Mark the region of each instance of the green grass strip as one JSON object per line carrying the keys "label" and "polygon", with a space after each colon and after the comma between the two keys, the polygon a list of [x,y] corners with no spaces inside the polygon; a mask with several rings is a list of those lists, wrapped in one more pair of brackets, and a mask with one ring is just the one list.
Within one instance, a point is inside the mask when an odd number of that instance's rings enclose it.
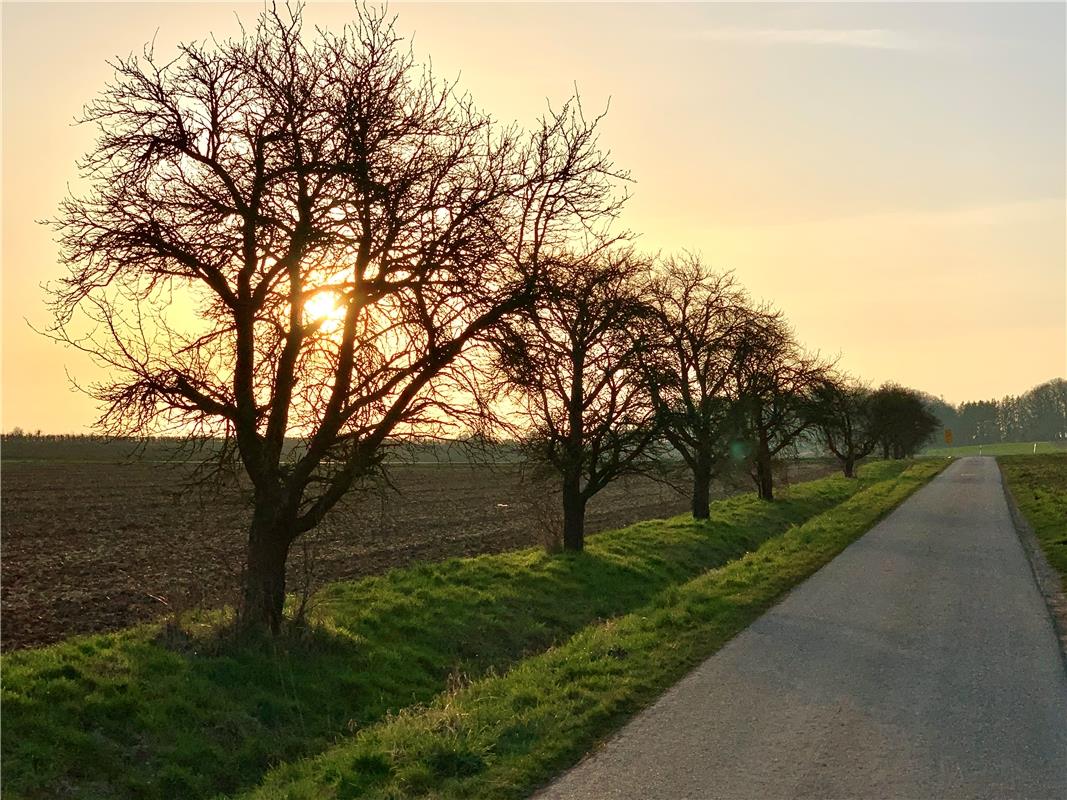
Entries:
{"label": "green grass strip", "polygon": [[1012,455],[1049,454],[1067,454],[1067,442],[1060,441],[1036,442],[1002,442],[979,445],[973,444],[967,445],[959,444],[951,446],[929,447],[922,452],[922,456],[935,457],[959,457],[979,455],[992,456]]}
{"label": "green grass strip", "polygon": [[944,467],[945,461],[917,463],[902,474],[871,485],[838,506],[763,544],[754,552],[688,582],[665,589],[650,604],[633,613],[585,628],[564,644],[527,659],[502,676],[489,677],[444,694],[426,708],[409,709],[361,732],[321,756],[277,768],[259,789],[247,795],[248,800],[307,800],[325,798],[521,798],[581,757],[596,742],[653,699],[746,626],[788,590],[816,571]]}
{"label": "green grass strip", "polygon": [[1000,456],[997,460],[1007,484],[1018,506],[1032,527],[1049,564],[1067,581],[1067,453],[1049,455]]}
{"label": "green grass strip", "polygon": [[2,786],[5,798],[207,798],[255,786],[272,766],[322,752],[339,739],[414,704],[428,703],[451,685],[501,671],[603,619],[620,616],[648,604],[662,591],[736,558],[877,482],[900,474],[904,464],[881,462],[866,466],[857,482],[835,477],[792,486],[771,504],[747,494],[713,503],[711,521],[699,523],[685,517],[644,523],[591,537],[587,553],[573,558],[531,550],[416,566],[373,578],[328,586],[316,596],[318,625],[306,635],[257,644],[240,644],[219,635],[218,614],[187,626],[185,637],[162,637],[160,626],[143,626],[105,635],[77,637],[50,647],[13,653],[3,658]]}

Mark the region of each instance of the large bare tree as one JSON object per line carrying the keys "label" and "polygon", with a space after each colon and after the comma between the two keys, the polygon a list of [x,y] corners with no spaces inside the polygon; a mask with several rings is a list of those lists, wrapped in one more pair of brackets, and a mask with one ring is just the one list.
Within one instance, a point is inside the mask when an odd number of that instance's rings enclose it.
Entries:
{"label": "large bare tree", "polygon": [[53,291],[56,337],[86,350],[106,368],[107,378],[90,388],[103,405],[99,426],[109,433],[138,435],[165,430],[187,436],[219,436],[252,483],[253,496],[241,619],[277,630],[282,619],[287,555],[295,538],[316,526],[342,495],[381,465],[383,446],[449,420],[474,363],[465,356],[510,314],[530,306],[546,259],[615,215],[625,197],[616,190],[621,175],[597,144],[597,119],[586,119],[576,98],[547,114],[529,131],[499,126],[454,86],[417,63],[386,13],[356,5],[353,22],[337,33],[302,30],[300,7],[268,10],[239,38],[181,45],[176,56],[160,60],[152,51],[114,61],[114,78],[84,112],[83,122],[96,126],[99,138],[80,165],[87,189],[66,199],[55,222],[68,275]]}
{"label": "large bare tree", "polygon": [[722,459],[729,456],[731,436],[736,429],[736,405],[725,391],[739,360],[746,352],[739,337],[746,330],[749,312],[744,294],[730,275],[715,274],[693,253],[665,259],[649,282],[649,298],[657,313],[659,328],[656,345],[647,361],[649,386],[663,436],[688,465],[693,478],[692,511],[694,518],[707,519],[710,512],[710,484]]}
{"label": "large bare tree", "polygon": [[654,330],[652,308],[641,298],[640,283],[646,267],[629,249],[596,249],[586,256],[559,259],[544,275],[544,286],[537,308],[509,320],[498,340],[499,361],[514,424],[529,460],[547,467],[560,479],[563,517],[562,544],[566,551],[581,551],[584,546],[584,523],[587,501],[618,477],[642,469],[655,435],[655,413],[642,376],[648,335]]}

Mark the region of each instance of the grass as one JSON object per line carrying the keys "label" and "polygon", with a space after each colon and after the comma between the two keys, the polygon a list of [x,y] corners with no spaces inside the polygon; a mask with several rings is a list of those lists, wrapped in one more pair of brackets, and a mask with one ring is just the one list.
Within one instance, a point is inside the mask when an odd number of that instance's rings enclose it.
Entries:
{"label": "grass", "polygon": [[413,705],[429,703],[448,688],[502,671],[604,620],[634,612],[662,594],[865,491],[896,479],[905,467],[900,461],[866,465],[858,482],[836,477],[793,486],[773,505],[747,495],[715,502],[709,523],[685,518],[644,523],[591,537],[585,555],[551,556],[533,550],[423,565],[364,580],[330,585],[317,596],[316,625],[303,633],[268,642],[237,642],[227,637],[219,614],[190,619],[178,633],[149,625],[105,635],[76,637],[51,647],[12,653],[3,658],[2,789],[10,798],[208,798],[253,787],[272,767],[319,753]]}
{"label": "grass", "polygon": [[1050,565],[1057,570],[1067,583],[1067,453],[1052,455],[998,457],[998,462],[1005,480],[1017,504],[1032,527]]}
{"label": "grass", "polygon": [[661,592],[652,602],[627,615],[587,627],[563,644],[523,661],[505,675],[488,677],[440,696],[427,707],[410,709],[361,731],[320,756],[277,768],[246,800],[289,800],[428,797],[479,800],[521,798],[579,759],[589,748],[754,620],[784,592],[815,572],[942,468],[943,463],[923,461],[904,473],[870,486],[839,505],[770,540],[742,558]]}
{"label": "grass", "polygon": [[927,448],[923,453],[924,456],[953,456],[958,457],[980,455],[996,456],[1009,455],[1026,455],[1035,454],[1036,444],[1036,455],[1062,453],[1067,453],[1067,442],[1013,442],[1009,443],[998,443],[979,445],[958,445],[950,447]]}

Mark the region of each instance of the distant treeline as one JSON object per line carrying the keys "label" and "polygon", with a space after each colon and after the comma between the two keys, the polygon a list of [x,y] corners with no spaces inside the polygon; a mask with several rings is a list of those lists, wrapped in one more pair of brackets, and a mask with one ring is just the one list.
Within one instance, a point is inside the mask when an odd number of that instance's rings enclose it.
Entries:
{"label": "distant treeline", "polygon": [[[925,396],[927,406],[944,428],[952,430],[955,444],[988,444],[1004,442],[1067,440],[1067,380],[1057,378],[1041,384],[1018,396],[1007,396],[999,400],[970,401],[955,406],[931,395]],[[141,439],[107,437],[89,433],[52,434],[15,427],[10,433],[0,433],[1,454],[4,459],[53,459],[59,457],[74,460],[176,460],[187,454],[191,460],[221,447],[220,440],[204,440],[195,451],[189,443],[172,437],[152,436]],[[488,445],[453,441],[392,446],[387,460],[393,462],[427,462],[466,463],[473,461],[517,461],[521,459],[516,445],[507,443]],[[822,455],[826,450],[813,430],[799,440],[798,449],[805,456]],[[300,440],[289,439],[286,447],[291,453],[301,448]],[[678,455],[671,450],[666,458],[673,461]],[[487,449],[493,451],[487,460]]]}
{"label": "distant treeline", "polygon": [[1018,396],[1007,396],[1001,399],[967,402],[954,406],[936,398],[928,398],[928,406],[945,428],[952,430],[954,444],[989,444],[1003,442],[1054,441],[1067,439],[1067,380],[1057,378],[1041,384]]}

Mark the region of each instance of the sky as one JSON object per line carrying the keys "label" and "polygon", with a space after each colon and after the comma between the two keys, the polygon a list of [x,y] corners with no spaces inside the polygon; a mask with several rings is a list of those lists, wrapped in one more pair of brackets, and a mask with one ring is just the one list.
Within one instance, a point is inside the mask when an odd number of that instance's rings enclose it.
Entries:
{"label": "sky", "polygon": [[[588,109],[610,107],[601,140],[636,181],[622,223],[640,234],[639,245],[650,252],[699,251],[716,269],[731,270],[753,296],[781,308],[806,346],[834,358],[849,373],[875,384],[893,380],[955,402],[1020,394],[1035,384],[1067,373],[1067,80],[1065,4],[641,4],[392,3],[401,32],[414,35],[415,51],[443,75],[456,76],[482,107],[501,120],[531,124],[549,101],[562,101],[578,88]],[[79,186],[75,162],[92,144],[92,131],[71,121],[109,79],[108,58],[137,51],[154,37],[158,54],[170,51],[176,42],[237,33],[237,18],[251,22],[262,5],[225,3],[2,3],[2,427],[62,432],[88,431],[97,414],[92,400],[70,388],[99,374],[87,358],[32,331],[49,323],[43,285],[62,277],[52,232],[37,221],[52,216],[67,190]],[[352,15],[350,3],[311,3],[305,16],[310,23],[339,28]]]}

